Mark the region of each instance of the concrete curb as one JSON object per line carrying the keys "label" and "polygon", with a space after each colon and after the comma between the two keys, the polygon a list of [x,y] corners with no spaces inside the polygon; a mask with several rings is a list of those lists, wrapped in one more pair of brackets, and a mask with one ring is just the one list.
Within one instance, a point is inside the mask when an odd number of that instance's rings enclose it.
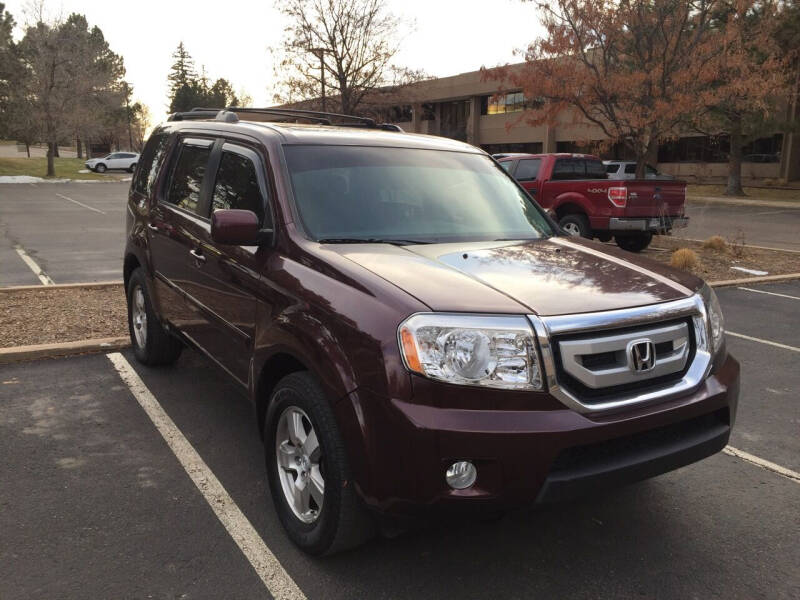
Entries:
{"label": "concrete curb", "polygon": [[729,280],[709,281],[708,284],[712,287],[721,287],[736,286],[746,284],[753,284],[773,282],[778,282],[796,279],[800,279],[800,273],[790,273],[792,274],[773,275],[761,276]]}
{"label": "concrete curb", "polygon": [[111,337],[58,343],[0,348],[0,365],[46,358],[64,357],[73,355],[106,352],[123,349],[130,346],[130,337]]}
{"label": "concrete curb", "polygon": [[88,283],[71,283],[67,284],[39,285],[14,286],[4,287],[0,287],[0,293],[5,292],[36,290],[52,290],[63,289],[86,288],[95,288],[119,286],[123,285],[124,281],[120,280],[118,281],[92,282]]}
{"label": "concrete curb", "polygon": [[795,209],[800,210],[800,201],[763,200],[753,200],[730,198],[713,197],[705,196],[689,196],[686,201],[690,204],[697,202],[712,204],[723,204],[735,206],[751,206],[758,207],[781,208]]}

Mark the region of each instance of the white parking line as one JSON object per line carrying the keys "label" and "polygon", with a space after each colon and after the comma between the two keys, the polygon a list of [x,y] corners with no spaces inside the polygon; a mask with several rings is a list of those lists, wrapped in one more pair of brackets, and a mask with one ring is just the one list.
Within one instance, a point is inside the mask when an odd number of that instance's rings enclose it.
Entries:
{"label": "white parking line", "polygon": [[724,332],[731,336],[772,346],[796,352],[800,352],[800,348],[775,342],[754,337],[729,331]]}
{"label": "white parking line", "polygon": [[20,257],[39,279],[43,285],[54,285],[54,282],[32,258],[27,253],[21,246],[15,246],[16,251]]}
{"label": "white parking line", "polygon": [[743,451],[731,446],[726,446],[723,450],[724,453],[744,460],[766,470],[773,472],[800,484],[800,473],[791,470]]}
{"label": "white parking line", "polygon": [[738,289],[751,292],[764,294],[771,295],[784,298],[796,300],[800,300],[800,297],[784,294],[762,290],[755,289],[744,287],[738,287]]}
{"label": "white parking line", "polygon": [[155,426],[198,489],[255,570],[269,592],[276,599],[287,600],[306,599],[305,595],[288,574],[222,485],[197,452],[173,422],[122,354],[110,352],[107,356],[122,379]]}
{"label": "white parking line", "polygon": [[106,213],[96,208],[92,207],[73,199],[59,193],[56,193],[56,196],[69,201],[75,204],[95,212],[102,214],[106,214]]}

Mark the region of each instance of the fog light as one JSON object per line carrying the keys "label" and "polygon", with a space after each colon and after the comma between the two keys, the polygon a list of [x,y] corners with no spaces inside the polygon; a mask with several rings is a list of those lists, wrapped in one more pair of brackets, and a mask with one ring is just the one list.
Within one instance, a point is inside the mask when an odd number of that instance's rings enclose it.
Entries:
{"label": "fog light", "polygon": [[475,483],[477,475],[477,469],[470,461],[459,461],[452,464],[446,471],[446,480],[449,486],[454,489],[465,489],[471,486]]}

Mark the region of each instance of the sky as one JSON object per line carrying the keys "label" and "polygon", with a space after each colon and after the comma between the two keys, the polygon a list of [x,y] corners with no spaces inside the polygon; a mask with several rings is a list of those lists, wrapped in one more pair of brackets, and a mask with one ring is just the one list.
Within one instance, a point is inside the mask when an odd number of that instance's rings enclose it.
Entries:
{"label": "sky", "polygon": [[[209,79],[224,77],[232,82],[235,90],[243,89],[252,97],[254,106],[273,106],[273,58],[268,49],[279,45],[285,23],[271,0],[245,1],[228,4],[218,1],[135,0],[131,2],[102,0],[45,0],[45,13],[52,18],[78,12],[86,16],[90,24],[101,28],[112,50],[124,58],[127,80],[134,86],[134,98],[148,105],[154,124],[164,120],[167,113],[167,76],[175,48],[182,40],[199,69],[204,65]],[[430,75],[440,77],[523,60],[514,52],[525,48],[540,32],[535,4],[516,0],[386,0],[390,11],[412,23],[412,27],[403,37],[396,63],[401,66],[423,70]],[[30,19],[30,0],[3,0],[18,24],[16,38],[22,35],[22,25]]]}

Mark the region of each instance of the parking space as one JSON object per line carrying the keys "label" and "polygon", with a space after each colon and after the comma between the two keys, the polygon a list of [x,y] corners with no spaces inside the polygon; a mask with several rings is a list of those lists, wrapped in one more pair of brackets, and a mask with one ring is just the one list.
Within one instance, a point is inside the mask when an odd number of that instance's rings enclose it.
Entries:
{"label": "parking space", "polygon": [[[41,271],[55,283],[73,283],[122,279],[122,263],[126,202],[129,183],[105,183],[28,184],[3,184],[0,188],[0,286],[23,285],[34,285],[41,282],[35,271]],[[33,265],[23,259],[19,250],[32,261]]]}
{"label": "parking space", "polygon": [[[498,521],[450,523],[419,529],[392,540],[379,539],[356,551],[322,559],[309,559],[288,542],[272,509],[264,473],[263,452],[248,400],[199,354],[186,351],[174,368],[154,369],[139,366],[129,353],[122,354],[149,390],[299,588],[310,598],[570,597],[613,598],[645,597],[796,598],[800,593],[800,545],[800,483],[725,453],[649,481],[566,504],[518,511]],[[268,590],[208,503],[105,355],[4,366],[0,373],[0,565],[0,598],[90,597],[268,597]],[[792,470],[800,471],[800,407],[796,401],[800,377],[793,367],[798,352],[729,335],[729,348],[742,362],[742,394],[731,446]],[[731,331],[796,347],[792,334],[800,328],[800,281],[747,289],[729,288],[717,290]]]}

